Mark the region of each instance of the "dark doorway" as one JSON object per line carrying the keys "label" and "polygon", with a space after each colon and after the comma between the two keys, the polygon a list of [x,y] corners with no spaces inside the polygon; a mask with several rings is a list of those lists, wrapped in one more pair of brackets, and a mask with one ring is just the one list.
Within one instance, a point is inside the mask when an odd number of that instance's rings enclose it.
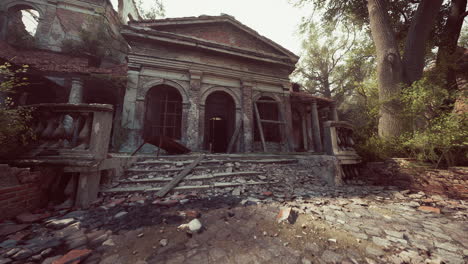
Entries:
{"label": "dark doorway", "polygon": [[235,105],[234,101],[230,95],[221,91],[210,94],[206,99],[205,112],[205,149],[214,152],[226,152],[235,127]]}
{"label": "dark doorway", "polygon": [[300,152],[306,151],[305,147],[304,146],[304,134],[302,117],[301,113],[298,109],[294,108],[292,111],[292,118],[293,134],[293,138],[295,147],[295,151]]}
{"label": "dark doorway", "polygon": [[166,136],[175,139],[181,139],[182,102],[182,98],[178,90],[170,86],[164,85],[160,85],[152,88],[148,91],[146,98],[146,111],[145,116],[144,139],[150,139],[159,136]]}

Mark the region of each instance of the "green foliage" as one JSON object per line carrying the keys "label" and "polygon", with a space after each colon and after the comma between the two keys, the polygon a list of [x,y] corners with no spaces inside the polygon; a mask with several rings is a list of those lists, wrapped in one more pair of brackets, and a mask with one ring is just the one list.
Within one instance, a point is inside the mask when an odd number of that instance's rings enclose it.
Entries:
{"label": "green foliage", "polygon": [[140,15],[143,19],[148,20],[162,18],[165,16],[165,9],[164,5],[163,0],[151,0],[149,7],[150,8],[145,8],[143,2],[143,0],[137,0],[136,4]]}
{"label": "green foliage", "polygon": [[393,157],[405,157],[414,158],[420,161],[430,162],[437,166],[443,165],[448,166],[460,164],[465,164],[468,159],[468,124],[467,113],[454,111],[453,103],[456,99],[467,98],[459,93],[450,93],[445,87],[441,77],[427,72],[425,77],[404,89],[401,98],[404,105],[404,113],[408,119],[413,120],[413,132],[403,135],[398,138],[384,140],[377,136],[377,127],[379,115],[379,105],[377,83],[371,79],[362,83],[355,89],[359,99],[348,104],[348,112],[343,117],[355,126],[356,151],[367,161],[378,161]]}
{"label": "green foliage", "polygon": [[26,65],[18,69],[13,69],[12,64],[6,63],[0,66],[0,94],[3,98],[3,100],[0,104],[0,156],[2,157],[9,156],[18,151],[18,147],[25,146],[33,137],[33,132],[28,125],[31,118],[31,109],[15,106],[10,96],[14,93],[14,89],[27,84],[26,78],[20,76],[21,74],[26,72],[28,67]]}
{"label": "green foliage", "polygon": [[444,85],[443,79],[436,74],[431,73],[427,73],[425,77],[415,83],[410,87],[403,91],[402,99],[406,107],[405,112],[413,121],[413,134],[402,144],[410,151],[410,155],[420,160],[429,161],[438,165],[443,161],[445,165],[453,165],[461,162],[457,158],[461,158],[466,160],[468,147],[468,129],[467,112],[454,112],[454,103],[457,99],[460,100],[467,97],[457,92],[452,92],[446,89]]}
{"label": "green foliage", "polygon": [[429,161],[437,165],[438,167],[442,160],[446,166],[452,166],[458,164],[463,164],[468,158],[468,129],[467,114],[448,113],[430,120],[428,126],[425,130],[417,131],[407,140],[403,144],[410,152],[410,156],[423,161]]}

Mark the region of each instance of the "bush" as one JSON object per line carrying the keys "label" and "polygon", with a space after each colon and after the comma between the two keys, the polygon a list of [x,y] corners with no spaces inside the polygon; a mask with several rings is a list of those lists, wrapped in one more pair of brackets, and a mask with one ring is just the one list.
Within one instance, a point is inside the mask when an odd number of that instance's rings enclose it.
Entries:
{"label": "bush", "polygon": [[10,95],[15,92],[14,89],[20,86],[26,85],[26,78],[22,77],[18,75],[27,71],[27,66],[24,66],[18,69],[13,69],[12,64],[6,63],[0,66],[0,93],[3,97],[0,103],[0,157],[12,158],[10,157],[19,151],[20,151],[22,146],[25,146],[34,138],[33,133],[29,126],[29,122],[32,118],[30,108],[16,107],[11,99]]}

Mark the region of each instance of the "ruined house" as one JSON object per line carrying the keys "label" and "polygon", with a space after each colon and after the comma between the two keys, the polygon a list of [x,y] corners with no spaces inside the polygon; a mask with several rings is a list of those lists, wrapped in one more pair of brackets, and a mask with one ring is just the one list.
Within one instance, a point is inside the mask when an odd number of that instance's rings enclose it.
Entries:
{"label": "ruined house", "polygon": [[[22,167],[51,167],[77,176],[79,184],[76,200],[82,205],[86,205],[96,196],[101,174],[113,170],[121,173],[124,165],[132,160],[126,156],[116,156],[109,153],[157,153],[181,148],[194,152],[229,153],[264,152],[274,153],[297,152],[336,155],[342,164],[353,164],[360,161],[352,147],[351,126],[339,121],[333,100],[314,96],[301,91],[300,86],[291,84],[289,78],[298,60],[296,55],[228,15],[142,20],[133,0],[5,0],[0,2],[0,60],[16,66],[27,64],[31,69],[24,74],[30,84],[18,88],[13,96],[17,105],[33,105],[35,109],[32,127],[38,138],[33,147],[14,160],[7,163]],[[63,189],[67,182],[58,183]]]}

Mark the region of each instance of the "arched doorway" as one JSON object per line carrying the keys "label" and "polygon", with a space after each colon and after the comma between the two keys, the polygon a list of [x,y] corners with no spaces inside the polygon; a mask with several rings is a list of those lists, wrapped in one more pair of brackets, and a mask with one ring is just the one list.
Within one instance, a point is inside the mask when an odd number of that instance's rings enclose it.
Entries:
{"label": "arched doorway", "polygon": [[182,97],[177,89],[167,85],[158,85],[149,90],[146,96],[145,107],[146,105],[144,128],[144,134],[143,136],[145,140],[153,138],[161,135],[176,139],[181,139],[182,104]]}
{"label": "arched doorway", "polygon": [[235,103],[232,97],[224,91],[217,91],[210,94],[207,98],[205,104],[205,149],[214,152],[226,152],[228,147],[229,142],[233,134],[235,125]]}

